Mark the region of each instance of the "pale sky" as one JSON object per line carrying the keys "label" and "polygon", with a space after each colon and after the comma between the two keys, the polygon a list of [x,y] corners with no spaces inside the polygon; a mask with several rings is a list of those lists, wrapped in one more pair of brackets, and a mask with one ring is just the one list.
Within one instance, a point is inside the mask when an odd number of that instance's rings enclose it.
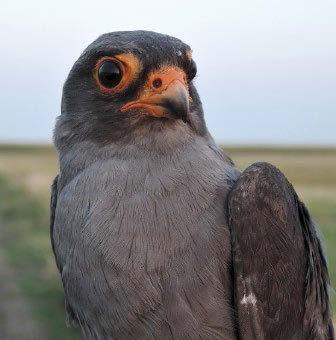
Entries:
{"label": "pale sky", "polygon": [[165,1],[83,1],[47,0],[12,1],[2,0],[0,18],[0,72],[2,80],[0,84],[1,102],[0,141],[50,141],[55,118],[59,114],[62,85],[72,65],[86,46],[102,33],[119,30],[147,29],[176,36],[192,46],[194,58],[198,65],[198,74],[196,83],[202,99],[208,128],[217,140],[228,143],[336,144],[336,0],[295,0]]}

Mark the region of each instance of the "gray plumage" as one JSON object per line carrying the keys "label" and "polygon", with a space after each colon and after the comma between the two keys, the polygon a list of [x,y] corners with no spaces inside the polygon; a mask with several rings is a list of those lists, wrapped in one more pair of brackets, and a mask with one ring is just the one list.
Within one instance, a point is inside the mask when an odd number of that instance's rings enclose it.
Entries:
{"label": "gray plumage", "polygon": [[[332,337],[327,287],[328,275],[320,244],[307,212],[281,173],[269,164],[258,164],[241,174],[226,155],[217,147],[206,128],[200,101],[192,81],[189,47],[177,39],[152,32],[136,31],[105,34],[90,45],[75,64],[64,86],[61,114],[56,125],[54,138],[60,161],[60,172],[53,185],[51,205],[51,240],[64,288],[68,323],[80,325],[86,339],[232,339],[269,338],[276,333],[276,338],[314,339],[327,339]],[[124,112],[119,108],[138,97],[148,75],[166,65],[185,71],[188,92],[190,97],[185,119],[179,119],[179,111],[170,116],[154,117],[139,109]],[[129,53],[140,61],[139,71],[126,88],[115,94],[103,93],[98,88],[92,73],[99,58]],[[174,111],[172,101],[167,112]]]}

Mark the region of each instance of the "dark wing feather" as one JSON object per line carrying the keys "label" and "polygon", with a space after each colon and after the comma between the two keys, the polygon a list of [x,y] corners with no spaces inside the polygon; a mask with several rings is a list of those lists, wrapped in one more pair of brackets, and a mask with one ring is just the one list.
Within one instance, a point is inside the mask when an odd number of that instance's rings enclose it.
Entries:
{"label": "dark wing feather", "polygon": [[239,333],[241,339],[334,339],[329,303],[328,289],[329,279],[326,263],[316,229],[305,206],[299,200],[292,186],[278,169],[267,163],[256,163],[245,170],[232,188],[228,200],[229,222],[232,237],[233,255],[233,266],[235,285],[235,302],[237,310]]}
{"label": "dark wing feather", "polygon": [[[54,179],[51,187],[51,191],[50,208],[50,236],[52,248],[55,258],[56,258],[54,242],[53,235],[54,222],[55,218],[55,214],[57,203],[58,189],[57,191],[58,179],[59,175],[57,175]],[[59,269],[60,271],[60,268],[57,262],[57,258],[56,261],[56,262]]]}
{"label": "dark wing feather", "polygon": [[[54,179],[51,188],[50,212],[50,236],[52,248],[55,258],[56,264],[61,275],[62,273],[62,267],[57,257],[55,250],[55,245],[53,232],[54,228],[55,214],[57,205],[58,189],[58,183],[59,175],[57,175]],[[67,325],[72,325],[76,327],[78,324],[77,320],[73,312],[66,299],[65,299],[66,321]]]}

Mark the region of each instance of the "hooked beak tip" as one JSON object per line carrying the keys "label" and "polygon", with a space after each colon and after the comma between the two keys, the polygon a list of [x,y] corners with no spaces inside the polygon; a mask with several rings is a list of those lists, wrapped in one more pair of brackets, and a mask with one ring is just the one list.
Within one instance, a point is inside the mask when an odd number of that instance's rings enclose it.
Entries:
{"label": "hooked beak tip", "polygon": [[176,84],[171,84],[161,96],[161,99],[158,104],[164,108],[172,118],[182,119],[186,123],[189,111],[189,94],[185,85],[177,81]]}

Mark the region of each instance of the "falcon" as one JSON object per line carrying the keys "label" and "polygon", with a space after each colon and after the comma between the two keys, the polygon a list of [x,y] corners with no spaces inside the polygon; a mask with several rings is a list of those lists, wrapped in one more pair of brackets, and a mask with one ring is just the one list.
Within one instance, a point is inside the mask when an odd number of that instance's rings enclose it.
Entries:
{"label": "falcon", "polygon": [[67,322],[71,325],[79,325],[86,339],[332,339],[333,333],[328,294],[328,272],[316,227],[291,185],[278,169],[267,163],[255,163],[241,173],[215,143],[205,124],[201,102],[193,82],[197,70],[190,47],[176,38],[148,31],[125,31],[105,34],[89,45],[73,66],[63,88],[62,107],[54,132],[54,141],[59,157],[60,170],[52,186],[51,209],[51,243],[64,288]]}

